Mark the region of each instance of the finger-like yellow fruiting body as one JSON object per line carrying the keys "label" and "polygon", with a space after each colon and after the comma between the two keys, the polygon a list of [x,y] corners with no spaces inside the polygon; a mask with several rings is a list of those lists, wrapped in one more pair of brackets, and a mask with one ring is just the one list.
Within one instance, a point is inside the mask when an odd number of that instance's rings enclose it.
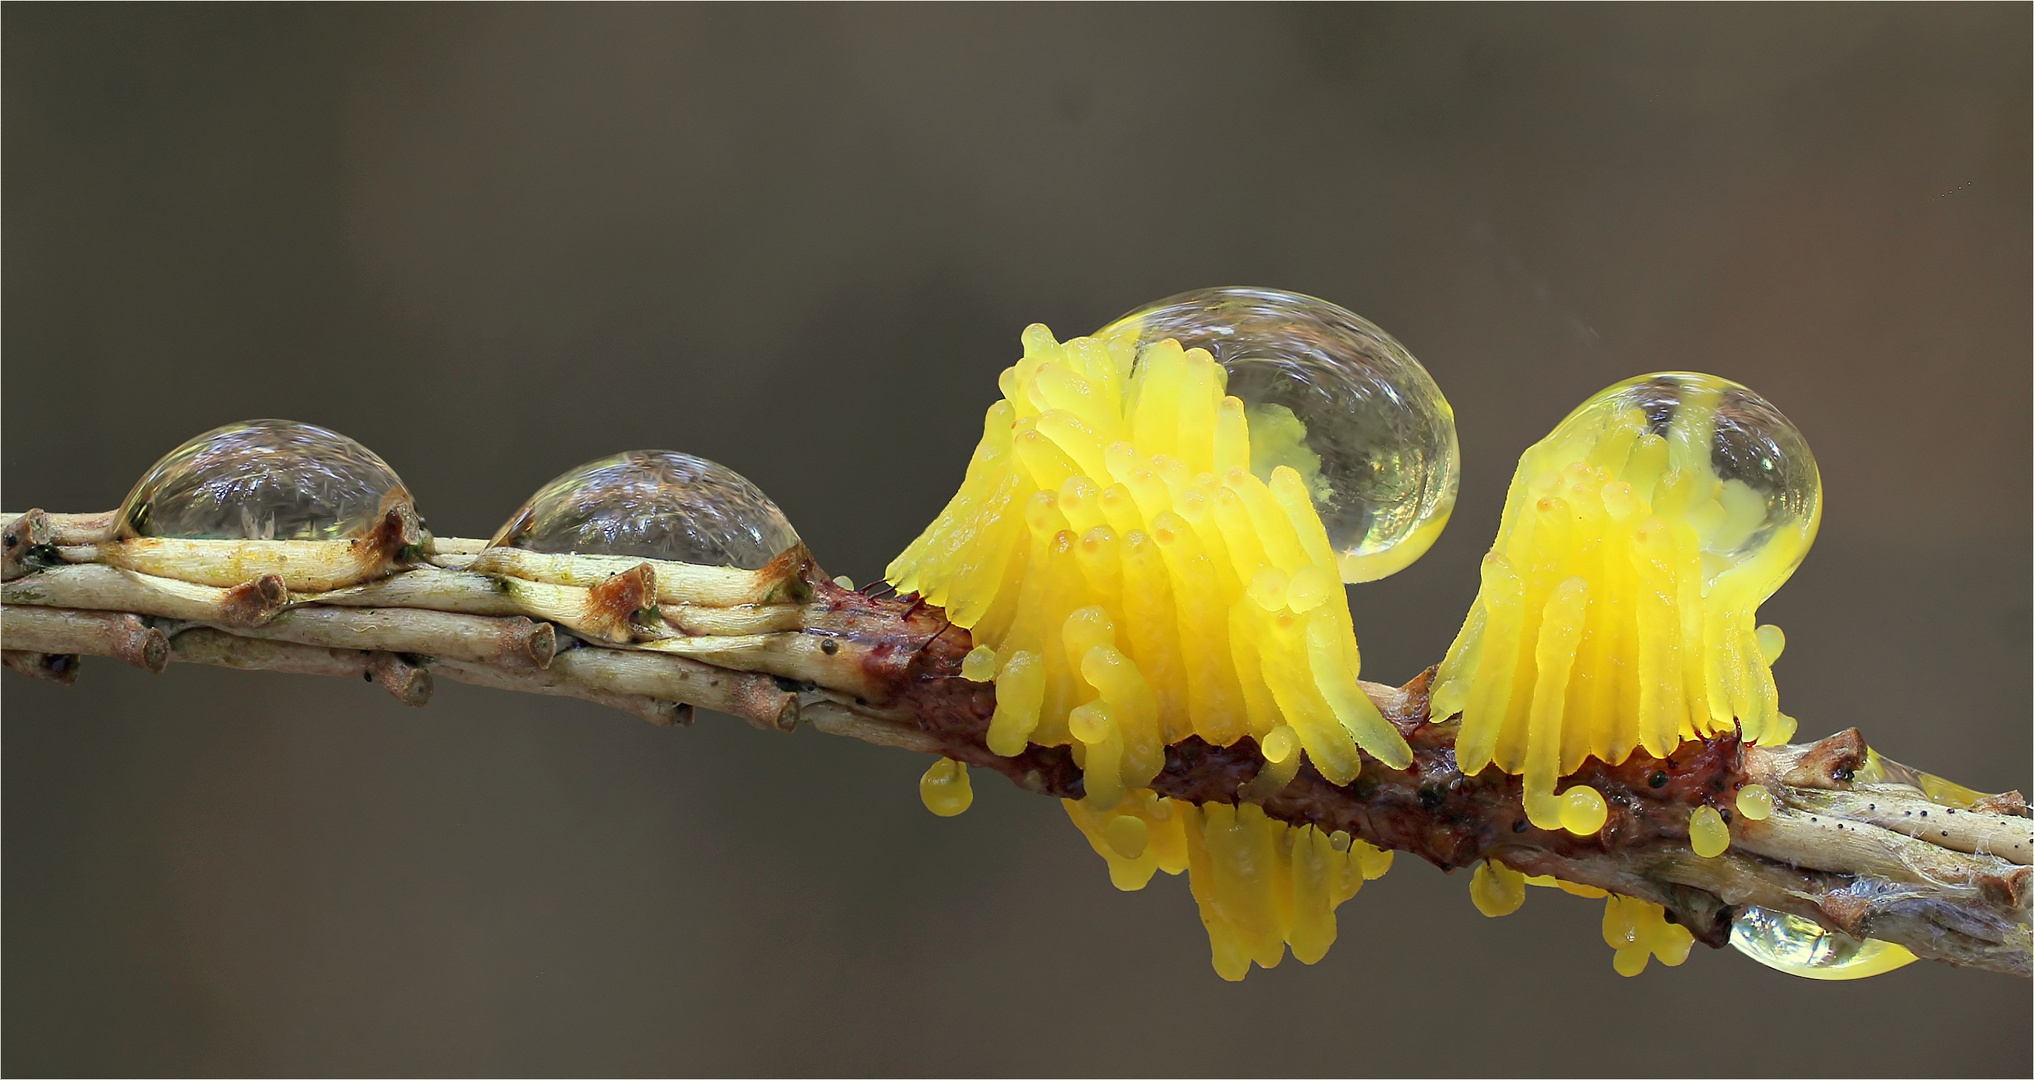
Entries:
{"label": "finger-like yellow fruiting body", "polygon": [[1289,779],[1302,751],[1322,774],[1339,785],[1358,775],[1358,747],[1395,768],[1411,763],[1411,749],[1358,686],[1359,655],[1334,553],[1301,476],[1288,466],[1252,473],[1252,434],[1240,400],[1225,395],[1226,373],[1204,350],[1185,351],[1169,339],[1133,355],[1126,339],[1056,341],[1044,325],[1024,332],[1024,358],[1000,376],[1003,399],[992,406],[962,487],[940,516],[888,569],[886,578],[902,592],[915,591],[971,632],[978,646],[963,668],[968,678],[993,677],[998,699],[986,742],[999,755],[1015,755],[1027,745],[1072,745],[1093,807],[1103,813],[1158,773],[1166,746],[1193,735],[1220,746],[1250,735],[1266,747],[1276,774]]}
{"label": "finger-like yellow fruiting body", "polygon": [[1364,881],[1381,876],[1391,866],[1392,854],[1341,833],[1325,834],[1311,826],[1296,828],[1271,818],[1253,803],[1196,805],[1164,799],[1144,790],[1130,793],[1113,811],[1097,812],[1085,801],[1065,800],[1066,811],[1109,865],[1113,884],[1124,890],[1141,889],[1157,871],[1187,874],[1209,936],[1214,967],[1224,980],[1242,980],[1252,961],[1265,968],[1276,967],[1290,944],[1294,957],[1310,965],[1323,957],[1337,935],[1334,909],[1356,893]]}
{"label": "finger-like yellow fruiting body", "polygon": [[1526,810],[1535,826],[1593,832],[1603,818],[1583,811],[1596,792],[1563,801],[1555,788],[1590,756],[1619,764],[1638,746],[1664,758],[1681,740],[1740,728],[1747,741],[1792,731],[1779,712],[1769,663],[1785,642],[1775,628],[1759,629],[1754,613],[1802,560],[1820,520],[1819,480],[1805,443],[1781,415],[1742,386],[1710,376],[1678,373],[1634,379],[1598,394],[1523,455],[1510,487],[1497,540],[1483,563],[1480,595],[1441,665],[1431,700],[1433,717],[1463,716],[1456,756],[1465,774],[1492,764],[1524,778]]}

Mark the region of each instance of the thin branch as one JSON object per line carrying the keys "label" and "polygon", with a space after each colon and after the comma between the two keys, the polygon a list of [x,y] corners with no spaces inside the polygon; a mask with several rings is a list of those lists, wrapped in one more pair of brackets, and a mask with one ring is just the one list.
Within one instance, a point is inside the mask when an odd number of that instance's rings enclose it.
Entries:
{"label": "thin branch", "polygon": [[[365,556],[360,542],[201,542],[197,571],[158,557],[160,544],[111,539],[110,515],[24,515],[0,520],[21,549],[20,573],[0,585],[0,628],[7,667],[40,678],[75,679],[77,655],[111,655],[158,672],[168,660],[371,679],[414,706],[427,702],[435,676],[512,691],[580,697],[663,724],[685,723],[696,705],[775,731],[797,726],[950,758],[1003,774],[1024,789],[1064,799],[1084,795],[1082,776],[1069,748],[1032,746],[1003,758],[984,744],[995,689],[959,676],[971,637],[917,597],[882,598],[837,587],[799,546],[758,572],[632,559],[485,549],[479,541],[405,537],[402,520],[388,520]],[[1415,750],[1413,764],[1397,771],[1367,757],[1355,782],[1333,786],[1306,764],[1282,787],[1260,780],[1265,762],[1250,738],[1222,748],[1191,738],[1169,748],[1153,790],[1184,801],[1258,802],[1271,818],[1348,833],[1451,869],[1486,860],[1659,903],[1710,946],[1726,943],[1734,910],[1747,903],[1800,916],[1846,934],[1896,942],[1929,959],[2028,976],[2034,828],[2017,793],[1952,807],[1907,784],[1855,782],[1867,750],[1854,730],[1806,746],[1742,746],[1732,736],[1687,743],[1663,760],[1638,752],[1616,767],[1590,760],[1574,778],[1603,792],[1611,813],[1602,831],[1586,837],[1534,828],[1523,812],[1519,779],[1493,768],[1467,777],[1454,767],[1455,720],[1427,716],[1427,673],[1402,688],[1361,684]],[[1763,822],[1734,817],[1729,850],[1705,859],[1688,846],[1688,815],[1700,805],[1731,806],[1736,790],[1753,782],[1771,789],[1778,805]],[[328,585],[364,566],[381,576]],[[248,569],[245,580],[227,581],[228,567]]]}

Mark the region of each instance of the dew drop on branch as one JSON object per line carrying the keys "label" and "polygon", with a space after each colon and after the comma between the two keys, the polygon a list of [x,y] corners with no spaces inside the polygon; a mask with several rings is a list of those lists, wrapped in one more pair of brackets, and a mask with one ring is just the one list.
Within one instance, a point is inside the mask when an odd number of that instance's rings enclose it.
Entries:
{"label": "dew drop on branch", "polygon": [[286,420],[260,419],[223,426],[186,441],[155,464],[132,490],[120,512],[120,529],[123,536],[203,539],[333,540],[358,537],[370,532],[390,508],[411,502],[408,490],[386,462],[353,439],[321,427]]}
{"label": "dew drop on branch", "polygon": [[568,471],[544,486],[498,531],[489,544],[550,553],[605,554],[758,570],[799,539],[780,509],[758,487],[734,471],[710,460],[671,451],[641,450],[601,459]]}

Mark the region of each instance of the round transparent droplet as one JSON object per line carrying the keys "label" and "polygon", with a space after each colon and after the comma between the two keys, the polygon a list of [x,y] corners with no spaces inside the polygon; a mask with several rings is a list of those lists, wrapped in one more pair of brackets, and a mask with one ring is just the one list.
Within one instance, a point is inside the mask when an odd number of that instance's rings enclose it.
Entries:
{"label": "round transparent droplet", "polygon": [[1789,974],[1821,980],[1845,980],[1863,978],[1889,971],[1915,961],[1915,955],[1900,945],[1870,939],[1860,940],[1826,929],[1808,919],[1755,906],[1745,906],[1734,919],[1730,940],[1732,947],[1764,965]]}
{"label": "round transparent droplet", "polygon": [[379,457],[352,439],[319,426],[264,418],[223,426],[184,442],[154,465],[131,492],[121,510],[122,536],[205,539],[331,540],[359,537],[373,530],[390,509],[411,503],[411,495],[392,469]]}
{"label": "round transparent droplet", "polygon": [[[1716,569],[1746,562],[1780,539],[1786,541],[1781,578],[1798,564],[1818,528],[1821,506],[1819,472],[1805,438],[1797,427],[1759,394],[1731,380],[1701,373],[1663,372],[1632,378],[1597,393],[1567,417],[1550,439],[1574,441],[1579,455],[1589,447],[1623,446],[1618,432],[1636,430],[1639,440],[1653,435],[1663,442],[1665,472],[1678,472],[1698,486],[1690,495],[1688,517]],[[1635,442],[1624,462],[1591,462],[1656,474]]]}
{"label": "round transparent droplet", "polygon": [[1132,338],[1140,348],[1171,338],[1187,349],[1205,348],[1227,373],[1227,392],[1243,401],[1251,433],[1252,471],[1267,479],[1279,464],[1295,467],[1307,484],[1337,555],[1344,582],[1375,581],[1409,565],[1429,548],[1452,513],[1459,484],[1458,446],[1452,409],[1428,373],[1400,343],[1363,318],[1326,301],[1274,289],[1230,287],[1184,293],[1131,312],[1098,332],[1097,337]]}
{"label": "round transparent droplet", "polygon": [[585,464],[554,479],[535,494],[494,537],[490,544],[551,553],[608,554],[757,570],[799,540],[780,509],[758,487],[734,471],[706,459],[669,451],[632,451]]}

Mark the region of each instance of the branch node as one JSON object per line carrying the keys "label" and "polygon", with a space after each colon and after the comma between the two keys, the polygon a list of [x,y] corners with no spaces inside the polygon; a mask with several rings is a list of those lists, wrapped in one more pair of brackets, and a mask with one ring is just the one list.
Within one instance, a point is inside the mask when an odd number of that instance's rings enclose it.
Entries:
{"label": "branch node", "polygon": [[31,652],[20,650],[9,649],[0,652],[0,662],[10,669],[33,678],[56,682],[67,686],[76,682],[80,667],[80,659],[76,654]]}
{"label": "branch node", "polygon": [[46,513],[40,509],[30,509],[0,528],[0,580],[13,580],[42,567],[42,562],[32,554],[37,548],[43,548],[50,544],[54,533]]}
{"label": "branch node", "polygon": [[428,669],[396,653],[379,652],[372,654],[367,662],[364,677],[379,684],[403,704],[418,708],[427,704],[434,690],[434,682]]}
{"label": "branch node", "polygon": [[1867,747],[1861,733],[1854,727],[1836,733],[1810,745],[1783,777],[1783,782],[1791,786],[1838,791],[1848,790],[1855,771],[1866,762]]}

